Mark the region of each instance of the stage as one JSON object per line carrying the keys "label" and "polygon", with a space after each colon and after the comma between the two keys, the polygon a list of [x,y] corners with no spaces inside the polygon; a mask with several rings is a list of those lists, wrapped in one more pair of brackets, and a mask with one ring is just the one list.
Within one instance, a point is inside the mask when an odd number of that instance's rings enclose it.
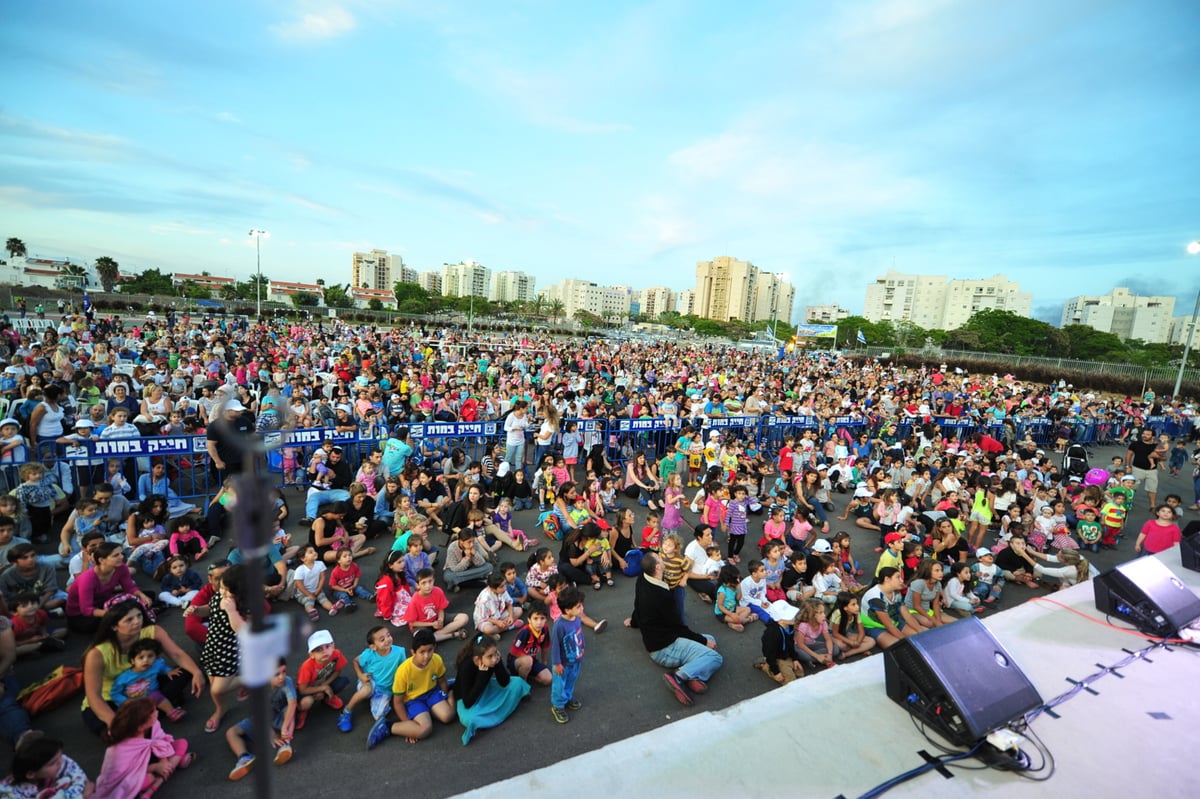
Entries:
{"label": "stage", "polygon": [[[881,783],[926,762],[919,753],[941,754],[919,731],[908,713],[884,694],[884,658],[878,655],[817,674],[722,710],[693,716],[511,779],[462,794],[466,797],[518,796],[565,791],[575,796],[696,797],[778,796],[853,799]],[[1200,648],[1160,647],[1115,673],[1103,676],[1049,713],[1041,713],[1030,726],[1053,756],[1056,768],[1048,782],[1037,782],[1009,773],[948,766],[950,778],[933,771],[889,790],[887,796],[929,797],[930,792],[1011,797],[1078,796],[1118,796],[1182,797],[1200,794],[1191,773],[1200,726],[1200,702],[1193,688],[1200,682]],[[989,617],[984,622],[1048,703],[1084,680],[1153,643],[1134,633],[1111,628],[1095,606],[1090,581]],[[1156,556],[1187,586],[1200,594],[1200,573],[1183,570],[1178,547]],[[726,661],[724,668],[750,670],[750,663]],[[1025,742],[1036,769],[1041,756]],[[963,767],[980,766],[978,759],[960,760]],[[930,731],[935,742],[950,745]]]}

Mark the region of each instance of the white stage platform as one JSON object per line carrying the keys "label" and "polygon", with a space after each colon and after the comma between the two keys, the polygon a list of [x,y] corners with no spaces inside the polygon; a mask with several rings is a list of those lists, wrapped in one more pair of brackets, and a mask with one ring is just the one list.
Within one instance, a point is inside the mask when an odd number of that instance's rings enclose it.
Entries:
{"label": "white stage platform", "polygon": [[[878,655],[815,675],[728,708],[691,717],[548,767],[467,793],[464,797],[568,795],[582,797],[795,797],[825,799],[857,797],[882,782],[925,763],[918,751],[940,754],[916,729],[907,712],[885,696],[884,658]],[[934,770],[890,790],[888,797],[971,796],[1037,797],[1200,796],[1200,783],[1195,776],[1195,742],[1200,740],[1200,650],[1171,646],[1102,679],[1054,710],[1058,718],[1042,713],[1030,726],[1056,759],[1056,770],[1049,782],[1033,782],[1010,773],[952,768],[949,780]],[[1082,680],[1151,643],[1142,637],[1103,626],[1104,618],[1094,606],[1092,585],[1088,583],[1048,596],[1083,615],[1044,601],[1032,601],[984,621],[1047,702],[1073,687],[1067,679]],[[1200,574],[1182,569],[1177,548],[1158,556],[1189,588],[1200,593]],[[726,669],[744,669],[751,677],[749,663],[725,663]]]}

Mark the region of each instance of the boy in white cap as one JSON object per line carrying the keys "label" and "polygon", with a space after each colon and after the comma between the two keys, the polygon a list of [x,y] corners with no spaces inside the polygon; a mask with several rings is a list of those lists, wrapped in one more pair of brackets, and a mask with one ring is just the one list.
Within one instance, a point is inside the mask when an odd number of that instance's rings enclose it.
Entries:
{"label": "boy in white cap", "polygon": [[20,424],[17,419],[9,417],[0,421],[0,463],[24,463],[27,459],[27,451],[26,440],[20,433]]}
{"label": "boy in white cap", "polygon": [[309,656],[300,666],[296,681],[297,689],[300,696],[296,730],[304,726],[308,712],[318,700],[335,710],[342,710],[344,703],[338,694],[349,685],[349,679],[340,674],[350,661],[335,647],[332,634],[326,630],[318,630],[309,636],[307,643]]}

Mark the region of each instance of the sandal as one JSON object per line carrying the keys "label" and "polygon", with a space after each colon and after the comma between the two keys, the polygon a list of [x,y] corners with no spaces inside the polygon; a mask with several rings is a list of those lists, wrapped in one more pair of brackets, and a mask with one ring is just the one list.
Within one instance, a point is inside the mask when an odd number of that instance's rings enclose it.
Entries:
{"label": "sandal", "polygon": [[243,702],[250,698],[250,694],[249,689],[245,688],[241,688],[237,695],[237,702]]}
{"label": "sandal", "polygon": [[197,758],[196,752],[189,751],[179,763],[177,767],[179,769],[185,769],[193,765]]}
{"label": "sandal", "polygon": [[174,707],[167,715],[168,719],[173,722],[179,722],[187,713],[186,709],[179,707]]}
{"label": "sandal", "polygon": [[597,591],[601,589],[601,584],[598,580],[592,584],[593,589]]}
{"label": "sandal", "polygon": [[314,606],[307,609],[307,613],[310,619],[315,622],[320,620],[319,613]]}
{"label": "sandal", "polygon": [[468,638],[468,633],[464,630],[459,630],[452,634],[455,640],[464,640]]}
{"label": "sandal", "polygon": [[606,585],[610,587],[611,587],[615,586],[615,582],[612,578],[608,578],[606,581]]}
{"label": "sandal", "polygon": [[215,733],[219,728],[223,719],[223,714],[219,717],[211,717],[205,722],[204,729],[204,733]]}

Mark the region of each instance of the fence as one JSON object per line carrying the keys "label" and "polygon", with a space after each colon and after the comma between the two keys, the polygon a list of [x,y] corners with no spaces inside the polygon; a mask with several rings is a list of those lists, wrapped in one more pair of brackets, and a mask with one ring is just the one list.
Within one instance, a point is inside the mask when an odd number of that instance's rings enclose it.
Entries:
{"label": "fence", "polygon": [[[139,480],[150,471],[152,460],[161,459],[166,463],[172,490],[183,500],[206,504],[220,488],[209,467],[205,436],[161,436],[87,442],[61,448],[41,459],[69,494],[109,479],[110,468],[120,472],[137,494]],[[916,431],[911,420],[876,422],[849,416],[822,419],[814,416],[764,417],[747,416],[704,419],[698,426],[705,441],[714,429],[745,441],[753,441],[763,453],[774,456],[786,436],[812,429],[823,439],[832,435],[857,437],[861,433],[899,441]],[[370,435],[317,428],[264,433],[263,440],[267,450],[267,472],[278,475],[280,485],[308,485],[305,470],[311,453],[328,439],[341,446],[352,469],[388,436],[386,432]],[[581,458],[595,444],[602,445],[610,462],[620,464],[639,451],[656,458],[673,451],[683,420],[664,418],[639,419],[567,419],[561,425],[565,431],[573,422],[584,437]],[[440,470],[442,459],[461,448],[468,462],[482,459],[506,438],[500,421],[406,424],[413,449],[412,462]],[[1028,436],[1039,445],[1052,445],[1065,427],[1045,417],[1010,418],[1004,420],[938,419],[944,436],[960,440],[981,431],[1009,444]],[[1128,421],[1068,421],[1070,441],[1086,445],[1112,444],[1128,430]],[[1158,416],[1145,418],[1146,427],[1175,438],[1191,436],[1192,422],[1174,417]],[[9,489],[17,485],[20,460],[0,463],[0,474]],[[527,468],[535,469],[538,452],[528,437],[525,460]],[[544,452],[561,451],[557,443]]]}
{"label": "fence", "polygon": [[[1173,384],[1178,375],[1178,367],[1162,366],[1146,367],[1130,363],[1101,362],[1070,359],[1014,355],[1007,353],[993,353],[932,348],[878,347],[863,347],[850,353],[861,353],[873,358],[886,359],[893,356],[908,355],[935,360],[989,362],[1002,361],[1015,367],[1024,365],[1051,367],[1087,374],[1125,377],[1143,380],[1145,384],[1156,382]],[[1184,383],[1193,386],[1200,386],[1200,369],[1184,369]]]}

